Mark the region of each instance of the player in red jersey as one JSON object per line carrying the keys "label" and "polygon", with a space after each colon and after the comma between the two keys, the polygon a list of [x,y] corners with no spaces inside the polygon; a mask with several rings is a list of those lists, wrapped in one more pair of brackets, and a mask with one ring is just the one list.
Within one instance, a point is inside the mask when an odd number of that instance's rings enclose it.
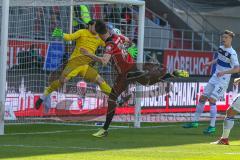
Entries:
{"label": "player in red jersey", "polygon": [[124,49],[124,43],[130,42],[128,38],[122,35],[113,34],[109,33],[106,26],[104,22],[100,20],[96,20],[95,30],[99,35],[101,39],[105,41],[106,45],[105,50],[103,57],[98,57],[93,54],[82,48],[80,49],[83,54],[91,58],[95,61],[99,62],[105,65],[111,61],[112,65],[114,66],[117,71],[117,77],[115,81],[108,99],[108,107],[106,120],[102,129],[92,135],[98,137],[105,137],[108,133],[107,131],[114,115],[116,106],[116,101],[120,94],[127,89],[128,85],[131,83],[137,82],[143,85],[151,85],[161,81],[168,78],[179,77],[189,77],[188,72],[181,70],[177,70],[172,73],[174,74],[167,73],[166,68],[160,66],[156,64],[149,63],[141,64],[137,64],[128,52]]}

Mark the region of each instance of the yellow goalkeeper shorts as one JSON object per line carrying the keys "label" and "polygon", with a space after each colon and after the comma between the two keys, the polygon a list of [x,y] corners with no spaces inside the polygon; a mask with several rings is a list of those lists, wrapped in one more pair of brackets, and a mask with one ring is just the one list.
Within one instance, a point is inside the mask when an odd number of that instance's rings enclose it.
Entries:
{"label": "yellow goalkeeper shorts", "polygon": [[74,77],[79,76],[83,78],[85,80],[92,82],[96,82],[96,80],[99,74],[98,74],[97,70],[96,70],[92,67],[87,64],[80,64],[79,62],[75,62],[72,61],[68,62],[63,71],[61,75],[63,77],[69,80]]}

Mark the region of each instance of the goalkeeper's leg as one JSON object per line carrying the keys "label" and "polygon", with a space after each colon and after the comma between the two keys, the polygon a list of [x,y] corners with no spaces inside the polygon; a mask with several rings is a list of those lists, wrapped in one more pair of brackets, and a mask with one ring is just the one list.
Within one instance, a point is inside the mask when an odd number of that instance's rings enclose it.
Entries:
{"label": "goalkeeper's leg", "polygon": [[79,71],[79,76],[83,77],[83,79],[91,82],[96,83],[98,84],[102,92],[103,92],[107,95],[109,95],[111,92],[111,88],[103,78],[98,74],[97,70],[92,67],[88,65],[84,65],[86,66],[82,66],[85,68],[80,72]]}
{"label": "goalkeeper's leg", "polygon": [[58,88],[62,87],[62,85],[72,78],[76,76],[80,71],[81,69],[79,67],[74,69],[69,67],[68,64],[64,69],[59,79],[58,79],[54,81],[44,90],[44,94],[36,101],[35,106],[36,109],[39,109],[41,105],[49,94],[51,94],[54,90],[55,92]]}
{"label": "goalkeeper's leg", "polygon": [[[86,73],[81,73],[80,76],[84,77],[84,79],[98,84],[102,92],[106,94],[106,95],[110,95],[110,94],[112,90],[111,88],[105,80],[98,74],[97,70],[90,66],[87,66],[87,67]],[[117,99],[117,105],[121,106],[131,98],[131,94],[128,95]]]}
{"label": "goalkeeper's leg", "polygon": [[103,92],[107,95],[109,95],[110,94],[112,89],[111,88],[105,80],[99,75],[97,75],[96,80],[96,82],[99,86],[102,92]]}

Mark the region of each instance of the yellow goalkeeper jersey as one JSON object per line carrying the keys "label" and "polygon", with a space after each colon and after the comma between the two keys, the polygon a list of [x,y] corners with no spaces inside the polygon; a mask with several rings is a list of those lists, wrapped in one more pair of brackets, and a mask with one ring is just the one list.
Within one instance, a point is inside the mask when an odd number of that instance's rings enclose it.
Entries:
{"label": "yellow goalkeeper jersey", "polygon": [[80,48],[84,48],[85,49],[89,52],[95,54],[96,51],[99,46],[105,46],[105,42],[101,40],[101,38],[97,35],[92,34],[88,29],[81,29],[71,34],[64,34],[64,40],[69,41],[76,41],[76,46],[72,54],[71,55],[69,60],[73,60],[76,59],[77,61],[81,61],[86,64],[92,61],[92,59],[86,56],[82,55],[81,51],[80,53]]}

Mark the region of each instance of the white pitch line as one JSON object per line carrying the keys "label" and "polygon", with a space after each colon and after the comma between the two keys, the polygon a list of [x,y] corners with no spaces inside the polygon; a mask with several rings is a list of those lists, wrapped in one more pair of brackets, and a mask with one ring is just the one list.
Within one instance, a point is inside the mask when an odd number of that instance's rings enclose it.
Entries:
{"label": "white pitch line", "polygon": [[[137,129],[141,129],[142,128],[142,129],[151,128],[167,128],[179,126],[181,125],[164,125],[162,126],[144,126],[142,127]],[[134,127],[133,126],[133,128],[134,128]]]}
{"label": "white pitch line", "polygon": [[209,152],[193,151],[181,151],[183,150],[179,151],[181,150],[177,151],[171,151],[166,150],[162,151],[158,151],[156,152],[171,153],[175,153],[190,154],[195,154],[208,155],[212,154],[213,155],[225,154],[232,155],[240,155],[240,152],[225,152],[221,153]]}
{"label": "white pitch line", "polygon": [[183,150],[175,151],[169,151],[165,150],[163,151],[158,151],[156,152],[169,153],[176,153],[189,154],[205,154],[209,155],[209,153],[212,154],[216,155],[218,153],[212,152],[208,152],[194,151],[181,151]]}
{"label": "white pitch line", "polygon": [[[64,130],[50,131],[44,132],[46,131],[40,132],[29,132],[13,133],[5,134],[2,136],[8,136],[23,135],[34,135],[49,134],[63,133],[76,132],[82,132],[95,131],[100,129],[98,128],[94,128],[96,129],[87,129],[71,130]],[[110,130],[121,129],[126,129],[124,128],[110,128]]]}
{"label": "white pitch line", "polygon": [[[45,125],[43,124],[48,125],[55,125],[70,126],[80,126],[95,127],[101,127],[101,125],[90,124],[86,124],[72,123],[52,123],[46,122],[48,123],[42,122],[39,122],[35,123],[9,123],[4,125],[10,125],[8,126],[15,125],[37,125],[41,124],[39,125]],[[116,126],[115,127],[114,125],[109,127],[113,128],[129,128],[129,126]]]}
{"label": "white pitch line", "polygon": [[[144,128],[142,129],[147,128],[162,128],[175,127],[183,127],[180,125],[176,125],[178,124],[170,125],[172,124],[168,125],[164,125],[160,126],[162,125],[156,126],[144,126],[138,129]],[[209,124],[199,124],[199,126],[206,126]],[[220,125],[223,123],[216,123],[216,125]]]}
{"label": "white pitch line", "polygon": [[71,149],[86,150],[107,150],[104,148],[93,148],[83,147],[67,146],[66,147],[62,146],[40,146],[30,145],[26,145],[10,144],[0,144],[0,147],[18,147],[33,148],[44,148],[59,149]]}
{"label": "white pitch line", "polygon": [[[61,133],[76,132],[81,132],[94,131],[99,129],[100,128],[97,128],[93,129],[87,129],[71,130],[63,130],[51,131],[43,132],[45,131],[41,132],[27,132],[23,133],[25,132],[19,133],[13,133],[3,134],[6,136],[23,135],[32,135],[51,134]],[[117,126],[113,126],[109,129],[111,130],[120,129],[137,129],[154,128],[162,128],[175,127],[179,127],[177,126],[181,127],[181,125],[164,125],[162,126],[147,126],[139,128],[129,127],[130,126],[125,127],[121,126],[121,127]],[[200,124],[198,125],[203,126],[208,125],[206,124]],[[216,123],[219,124],[221,123]],[[98,127],[97,125],[96,127]]]}
{"label": "white pitch line", "polygon": [[232,155],[240,155],[240,152],[228,152],[226,153],[223,154]]}
{"label": "white pitch line", "polygon": [[7,136],[10,135],[34,135],[38,134],[36,135],[43,134],[52,134],[61,133],[76,132],[83,132],[90,131],[99,130],[97,129],[82,129],[78,130],[62,130],[54,131],[40,132],[29,132],[23,133],[25,132],[19,133],[15,133],[3,134]]}
{"label": "white pitch line", "polygon": [[[4,136],[8,136],[21,135],[34,135],[49,134],[63,133],[76,132],[81,132],[94,131],[99,129],[100,128],[97,128],[93,129],[87,129],[71,130],[63,130],[51,131],[35,132],[28,132],[12,133],[4,134]],[[135,128],[131,128],[127,127],[129,126],[125,127],[114,126],[110,128],[110,130],[121,129],[128,129],[126,128],[133,129],[137,129]],[[141,127],[144,128],[154,128],[169,127],[173,127],[178,125],[166,125],[168,126],[164,125],[166,126],[162,126],[146,127]],[[142,128],[137,128],[140,129]]]}

